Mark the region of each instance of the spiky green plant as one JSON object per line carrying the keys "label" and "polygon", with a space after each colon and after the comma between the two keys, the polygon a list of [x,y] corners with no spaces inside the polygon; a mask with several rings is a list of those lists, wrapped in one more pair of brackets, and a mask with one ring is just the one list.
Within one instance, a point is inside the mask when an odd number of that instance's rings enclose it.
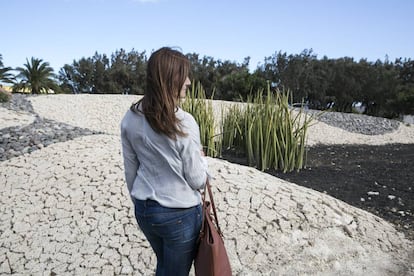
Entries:
{"label": "spiky green plant", "polygon": [[265,170],[271,168],[286,172],[303,168],[306,154],[305,147],[305,141],[308,128],[314,117],[305,115],[302,108],[295,112],[288,106],[292,99],[290,91],[274,91],[268,86],[267,91],[259,90],[256,95],[248,97],[247,102],[243,105],[233,105],[226,112],[222,112],[220,134],[215,134],[217,127],[213,112],[212,101],[206,100],[204,90],[200,83],[193,84],[182,104],[182,108],[193,115],[200,127],[201,141],[208,156],[216,157],[221,156],[222,147],[246,154],[249,165]]}
{"label": "spiky green plant", "polygon": [[244,110],[238,107],[230,108],[228,113],[223,120],[223,146],[244,151],[247,156],[249,164],[263,170],[271,168],[286,172],[300,169],[304,166],[305,150],[305,142],[306,134],[312,118],[305,115],[301,108],[296,114],[289,106],[290,95],[289,91],[280,91],[278,90],[273,93],[269,86],[265,95],[261,89],[256,95],[248,97],[247,104]]}
{"label": "spiky green plant", "polygon": [[208,101],[205,96],[205,92],[202,86],[199,82],[196,85],[193,81],[191,88],[188,92],[185,99],[181,104],[182,109],[192,114],[199,126],[200,130],[200,136],[201,142],[203,146],[204,151],[207,156],[216,157],[221,156],[221,135],[217,135],[214,133],[216,128],[216,124],[212,105],[212,101]]}

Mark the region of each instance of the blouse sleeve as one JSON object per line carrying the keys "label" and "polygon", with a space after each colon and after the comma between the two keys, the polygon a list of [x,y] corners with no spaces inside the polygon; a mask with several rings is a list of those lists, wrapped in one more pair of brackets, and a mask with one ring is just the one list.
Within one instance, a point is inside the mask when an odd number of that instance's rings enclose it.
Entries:
{"label": "blouse sleeve", "polygon": [[183,161],[184,176],[189,185],[195,190],[203,189],[208,175],[208,168],[207,159],[201,154],[202,146],[201,147],[199,128],[197,124],[192,116],[188,118],[189,124],[187,130],[188,136],[183,139],[183,145],[181,153],[182,163]]}
{"label": "blouse sleeve", "polygon": [[130,194],[137,174],[137,172],[140,164],[138,160],[135,152],[130,142],[127,137],[125,129],[121,129],[121,133],[122,149],[123,157],[125,172],[125,177],[128,189]]}

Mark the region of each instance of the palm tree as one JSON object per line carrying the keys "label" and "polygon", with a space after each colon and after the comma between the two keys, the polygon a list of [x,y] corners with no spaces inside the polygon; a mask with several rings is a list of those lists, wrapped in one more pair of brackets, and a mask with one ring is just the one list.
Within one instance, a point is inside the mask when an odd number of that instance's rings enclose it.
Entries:
{"label": "palm tree", "polygon": [[12,69],[11,67],[4,67],[2,60],[2,56],[0,53],[0,82],[9,83],[13,83],[14,79],[15,79],[13,74],[9,73]]}
{"label": "palm tree", "polygon": [[53,68],[49,66],[49,62],[45,62],[41,59],[37,59],[32,57],[30,62],[27,60],[26,64],[24,64],[24,68],[18,67],[15,69],[20,73],[16,76],[21,81],[14,86],[14,90],[26,89],[30,90],[32,94],[38,94],[44,92],[46,92],[51,89],[53,90],[57,89],[57,84],[55,80],[55,76],[53,72]]}

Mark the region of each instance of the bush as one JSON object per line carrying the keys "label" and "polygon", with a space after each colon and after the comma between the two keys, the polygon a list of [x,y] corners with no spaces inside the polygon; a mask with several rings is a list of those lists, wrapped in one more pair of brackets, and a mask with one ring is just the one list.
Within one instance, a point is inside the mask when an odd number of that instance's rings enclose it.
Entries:
{"label": "bush", "polygon": [[10,101],[10,100],[12,96],[13,95],[9,92],[5,90],[0,87],[0,102],[6,102]]}
{"label": "bush", "polygon": [[[305,153],[305,144],[307,131],[314,117],[305,115],[302,108],[293,110],[289,107],[290,93],[286,91],[278,91],[272,92],[269,86],[265,95],[261,90],[254,96],[250,96],[245,105],[234,105],[227,110],[225,115],[222,109],[221,125],[217,127],[211,101],[206,100],[203,87],[199,83],[197,86],[193,85],[182,105],[182,109],[193,115],[200,127],[201,142],[205,148],[206,155],[213,157],[220,157],[223,148],[246,156],[250,166],[254,166],[263,171],[270,168],[287,172],[295,170],[299,171],[304,165]],[[222,130],[218,135],[213,132],[218,129]]]}
{"label": "bush", "polygon": [[269,86],[265,95],[261,90],[254,96],[249,97],[245,108],[241,109],[236,106],[232,108],[224,119],[223,124],[223,146],[244,153],[247,157],[250,166],[254,166],[263,171],[270,168],[287,172],[303,169],[305,156],[305,145],[307,130],[313,118],[307,116],[303,112],[303,108],[295,111],[289,107],[290,92],[286,91],[276,91],[273,93]]}

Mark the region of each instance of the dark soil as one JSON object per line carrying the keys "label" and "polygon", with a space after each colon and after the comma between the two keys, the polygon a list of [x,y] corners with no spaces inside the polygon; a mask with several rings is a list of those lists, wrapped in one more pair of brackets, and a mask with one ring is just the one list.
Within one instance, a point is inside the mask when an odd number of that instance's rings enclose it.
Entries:
{"label": "dark soil", "polygon": [[[391,144],[383,146],[353,145],[318,146],[308,148],[306,167],[298,172],[282,173],[271,169],[266,172],[280,178],[327,194],[354,206],[370,212],[394,224],[397,229],[405,234],[407,238],[414,240],[414,144]],[[233,162],[246,165],[246,159],[235,156],[227,152],[223,154],[223,159]]]}

